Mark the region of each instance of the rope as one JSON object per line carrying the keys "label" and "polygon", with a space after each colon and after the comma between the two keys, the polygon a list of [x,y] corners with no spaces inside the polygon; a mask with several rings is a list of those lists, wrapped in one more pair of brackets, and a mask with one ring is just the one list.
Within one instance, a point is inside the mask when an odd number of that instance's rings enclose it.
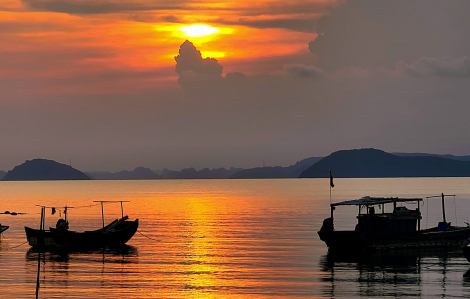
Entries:
{"label": "rope", "polygon": [[19,245],[5,249],[5,250],[9,250],[14,249],[23,245],[29,242],[27,241]]}
{"label": "rope", "polygon": [[147,238],[155,241],[161,241],[147,236],[142,233],[138,230],[137,231],[138,233]]}

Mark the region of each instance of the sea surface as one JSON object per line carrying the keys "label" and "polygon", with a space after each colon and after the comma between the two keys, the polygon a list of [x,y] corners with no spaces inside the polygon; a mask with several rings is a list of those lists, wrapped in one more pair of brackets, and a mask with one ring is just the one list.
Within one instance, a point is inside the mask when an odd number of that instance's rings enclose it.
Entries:
{"label": "sea surface", "polygon": [[[0,182],[0,210],[21,213],[17,215],[0,214],[0,223],[11,226],[4,234],[0,247],[0,298],[35,298],[39,280],[38,298],[352,298],[371,297],[470,298],[470,264],[459,251],[436,250],[420,252],[406,251],[374,256],[337,257],[329,255],[326,245],[316,235],[324,218],[329,216],[330,191],[328,179],[273,179],[269,180],[178,180],[108,181]],[[40,205],[58,208],[53,216],[52,209],[47,209],[46,227],[54,226],[59,217],[64,217],[63,207],[68,206],[68,219],[72,230],[88,230],[102,227],[100,200],[124,201],[124,215],[141,220],[139,230],[126,247],[116,250],[101,250],[90,252],[45,252],[38,261],[38,253],[25,243],[24,225],[39,229]],[[455,225],[465,225],[464,221],[470,222],[470,178],[397,178],[393,179],[336,179],[332,194],[332,202],[368,196],[426,197],[443,193],[453,195],[446,200],[446,217]],[[440,198],[433,198],[424,201],[420,208],[423,215],[422,228],[436,226],[442,217]],[[337,229],[354,227],[357,208],[338,207],[335,213],[335,225]],[[104,204],[105,223],[120,217],[122,208],[119,203]]]}

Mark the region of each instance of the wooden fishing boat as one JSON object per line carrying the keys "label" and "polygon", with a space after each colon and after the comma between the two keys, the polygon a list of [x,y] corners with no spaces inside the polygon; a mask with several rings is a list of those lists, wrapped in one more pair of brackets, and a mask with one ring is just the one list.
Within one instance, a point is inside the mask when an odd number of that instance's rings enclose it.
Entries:
{"label": "wooden fishing boat", "polygon": [[62,230],[57,228],[49,228],[49,230],[41,230],[25,227],[25,230],[28,242],[30,246],[60,246],[74,248],[92,248],[111,247],[127,243],[134,235],[138,227],[138,219],[129,222],[127,215],[123,218],[114,220],[113,222],[102,228],[92,231],[77,232],[75,231]]}
{"label": "wooden fishing boat", "polygon": [[[60,219],[56,228],[49,228],[47,231],[44,227],[45,209],[50,207],[42,207],[41,214],[41,222],[40,229],[25,228],[26,235],[29,245],[35,247],[63,247],[71,249],[87,249],[108,247],[112,247],[126,244],[134,235],[138,229],[139,219],[132,221],[128,220],[128,216],[123,216],[123,211],[120,219],[117,219],[104,227],[104,213],[103,216],[103,227],[97,230],[80,232],[68,230],[68,224],[67,219],[64,220]],[[65,207],[66,210],[73,207]],[[102,204],[106,201],[101,201]],[[122,209],[122,201],[121,206]]]}
{"label": "wooden fishing boat", "polygon": [[[324,220],[322,228],[318,232],[320,239],[324,241],[330,250],[339,251],[346,251],[371,249],[375,250],[388,249],[455,247],[467,246],[470,242],[470,226],[461,227],[452,225],[445,219],[444,199],[445,195],[441,194],[444,220],[437,225],[439,226],[428,229],[421,229],[421,213],[419,207],[422,198],[398,198],[364,197],[360,199],[330,204],[331,210],[331,217]],[[341,206],[359,206],[358,222],[354,230],[338,231],[334,229],[333,214],[335,208]],[[398,207],[396,203],[418,203],[417,208],[413,210],[403,206]],[[385,204],[393,204],[393,209],[390,213],[385,212]],[[376,207],[381,208],[381,213],[376,213]],[[365,213],[360,212],[365,207]]]}

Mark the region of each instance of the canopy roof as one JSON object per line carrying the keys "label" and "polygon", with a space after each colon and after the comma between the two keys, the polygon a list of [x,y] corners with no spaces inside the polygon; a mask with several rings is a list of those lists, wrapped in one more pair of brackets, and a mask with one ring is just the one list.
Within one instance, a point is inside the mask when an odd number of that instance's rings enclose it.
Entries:
{"label": "canopy roof", "polygon": [[360,199],[358,199],[345,201],[331,204],[331,206],[350,205],[356,205],[354,206],[364,205],[368,206],[371,205],[375,205],[391,203],[398,202],[416,202],[423,201],[423,199],[421,198],[405,198],[391,197],[385,198],[387,197],[373,197],[367,196]]}

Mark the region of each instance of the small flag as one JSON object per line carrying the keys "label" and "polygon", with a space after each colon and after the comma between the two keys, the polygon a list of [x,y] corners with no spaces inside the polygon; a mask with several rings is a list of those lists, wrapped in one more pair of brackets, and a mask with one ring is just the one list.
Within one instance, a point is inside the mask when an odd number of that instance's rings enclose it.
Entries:
{"label": "small flag", "polygon": [[331,171],[331,169],[329,173],[330,175],[330,185],[333,189],[334,185],[333,180],[333,176]]}

